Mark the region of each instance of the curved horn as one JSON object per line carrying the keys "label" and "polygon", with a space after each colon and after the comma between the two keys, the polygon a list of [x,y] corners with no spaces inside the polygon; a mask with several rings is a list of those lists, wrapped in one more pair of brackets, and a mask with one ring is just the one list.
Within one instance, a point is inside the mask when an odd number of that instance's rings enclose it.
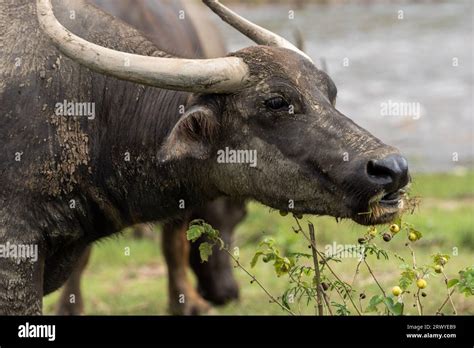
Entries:
{"label": "curved horn", "polygon": [[37,0],[37,14],[40,26],[46,35],[50,38],[60,51],[70,58],[95,71],[116,77],[125,80],[167,89],[193,92],[220,93],[233,92],[240,88],[244,85],[249,74],[248,66],[239,57],[230,57],[210,59],[187,59],[154,57],[138,55],[109,49],[89,42],[73,34],[58,22],[52,8],[51,0]]}
{"label": "curved horn", "polygon": [[239,15],[217,1],[219,0],[202,0],[206,5],[224,21],[258,44],[263,45],[287,48],[300,54],[312,62],[312,59],[305,53],[300,50],[287,40],[276,34],[249,21]]}

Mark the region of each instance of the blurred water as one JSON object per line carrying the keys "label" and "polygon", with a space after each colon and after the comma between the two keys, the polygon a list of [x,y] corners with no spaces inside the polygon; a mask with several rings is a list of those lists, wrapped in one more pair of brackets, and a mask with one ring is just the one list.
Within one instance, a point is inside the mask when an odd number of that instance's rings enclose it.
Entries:
{"label": "blurred water", "polygon": [[[316,60],[324,56],[330,74],[338,88],[337,108],[387,143],[397,146],[408,157],[412,169],[416,171],[448,171],[473,167],[474,159],[473,74],[473,2],[469,0],[423,3],[376,3],[378,2],[332,5],[309,4],[297,10],[290,5],[274,5],[254,6],[232,5],[233,9],[247,18],[292,40],[296,28],[303,33],[307,52]],[[421,103],[421,117],[405,116],[382,116],[381,103],[390,101]],[[228,42],[230,51],[252,44],[249,40],[216,19]],[[295,19],[289,19],[289,10],[294,10]],[[345,57],[349,58],[349,66],[342,66]],[[459,66],[453,67],[453,57],[458,59]],[[458,161],[452,161],[455,151],[458,155]],[[397,18],[401,9],[404,19]]]}

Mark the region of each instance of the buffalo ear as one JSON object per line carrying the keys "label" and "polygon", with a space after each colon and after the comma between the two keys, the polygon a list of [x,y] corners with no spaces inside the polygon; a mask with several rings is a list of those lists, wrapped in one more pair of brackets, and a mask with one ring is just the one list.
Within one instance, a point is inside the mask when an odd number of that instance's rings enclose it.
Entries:
{"label": "buffalo ear", "polygon": [[213,110],[205,106],[193,106],[183,116],[174,127],[166,139],[159,153],[159,158],[163,161],[175,160],[188,157],[200,159],[206,159],[210,157],[211,145],[218,131],[219,124]]}

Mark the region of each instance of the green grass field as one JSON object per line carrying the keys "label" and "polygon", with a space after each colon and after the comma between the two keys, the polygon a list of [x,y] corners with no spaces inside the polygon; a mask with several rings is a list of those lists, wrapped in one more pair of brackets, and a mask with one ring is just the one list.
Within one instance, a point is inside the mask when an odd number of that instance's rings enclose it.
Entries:
{"label": "green grass field", "polygon": [[[159,243],[160,238],[158,230],[155,240],[136,240],[128,233],[99,242],[94,248],[92,258],[83,280],[83,292],[85,299],[86,314],[167,314],[167,295],[166,268]],[[456,276],[458,271],[474,263],[474,172],[456,175],[452,174],[421,174],[414,177],[410,196],[421,196],[421,203],[414,215],[405,215],[404,220],[415,225],[425,236],[414,245],[418,264],[429,263],[431,254],[438,252],[450,254],[457,250],[457,256],[453,256],[444,269],[448,277]],[[274,237],[284,251],[308,252],[308,247],[301,235],[293,233],[291,227],[295,225],[292,216],[281,217],[278,213],[256,203],[250,203],[248,216],[236,231],[235,246],[240,248],[240,261],[247,268],[260,240],[266,237]],[[256,284],[250,284],[250,279],[240,269],[234,269],[241,288],[241,297],[239,301],[214,309],[212,313],[227,315],[285,314],[277,305],[269,303],[268,298]],[[355,244],[367,229],[349,221],[336,222],[334,218],[305,216],[301,222],[312,221],[316,228],[317,242],[321,249],[327,244]],[[389,261],[368,259],[373,271],[383,288],[388,292],[398,282],[400,271],[397,260],[391,257]],[[258,263],[252,271],[256,276],[274,296],[280,296],[288,285],[286,276],[276,277],[271,264]],[[434,313],[447,295],[441,275],[428,278],[427,296],[422,301],[425,313]],[[377,244],[389,251],[397,253],[409,261],[411,257],[405,245],[406,235],[399,233],[388,243],[378,239]],[[353,286],[360,291],[365,291],[367,298],[380,293],[369,273],[363,267]],[[355,258],[347,258],[333,267],[342,279],[351,284],[357,263]],[[474,314],[474,299],[456,293],[453,297],[459,314]],[[58,291],[44,298],[45,313],[53,315]],[[405,297],[405,314],[417,314],[412,295]],[[315,309],[302,303],[295,311],[304,314],[313,314]],[[449,315],[452,311],[450,306],[446,305],[443,312]],[[130,247],[130,256],[124,256],[124,247]],[[338,300],[337,295],[330,293],[331,299]]]}

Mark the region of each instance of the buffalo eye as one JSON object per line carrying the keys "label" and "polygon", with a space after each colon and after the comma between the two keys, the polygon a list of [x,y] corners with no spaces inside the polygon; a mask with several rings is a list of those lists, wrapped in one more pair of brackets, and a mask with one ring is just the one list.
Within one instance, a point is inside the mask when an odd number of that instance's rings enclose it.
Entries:
{"label": "buffalo eye", "polygon": [[274,97],[267,100],[265,102],[266,107],[273,110],[280,110],[285,108],[285,109],[289,107],[289,103],[282,97],[278,96],[279,97]]}

